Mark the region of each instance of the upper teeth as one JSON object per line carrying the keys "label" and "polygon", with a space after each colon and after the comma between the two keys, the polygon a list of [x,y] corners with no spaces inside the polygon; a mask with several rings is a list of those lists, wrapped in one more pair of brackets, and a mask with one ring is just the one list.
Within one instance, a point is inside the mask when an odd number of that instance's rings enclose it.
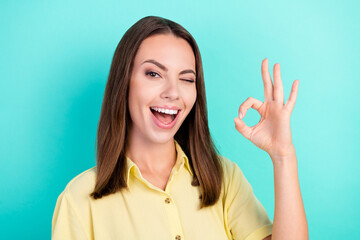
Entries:
{"label": "upper teeth", "polygon": [[178,112],[178,110],[173,110],[161,108],[155,107],[151,107],[152,110],[153,108],[153,110],[167,114],[177,114]]}

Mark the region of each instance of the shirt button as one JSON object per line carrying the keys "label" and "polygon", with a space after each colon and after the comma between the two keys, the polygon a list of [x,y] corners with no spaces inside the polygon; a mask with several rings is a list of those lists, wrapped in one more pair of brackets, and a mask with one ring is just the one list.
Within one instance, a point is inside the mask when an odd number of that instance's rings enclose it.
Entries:
{"label": "shirt button", "polygon": [[181,238],[180,234],[179,236],[178,234],[175,238],[176,240],[180,240]]}
{"label": "shirt button", "polygon": [[166,198],[165,201],[166,203],[170,203],[170,198]]}

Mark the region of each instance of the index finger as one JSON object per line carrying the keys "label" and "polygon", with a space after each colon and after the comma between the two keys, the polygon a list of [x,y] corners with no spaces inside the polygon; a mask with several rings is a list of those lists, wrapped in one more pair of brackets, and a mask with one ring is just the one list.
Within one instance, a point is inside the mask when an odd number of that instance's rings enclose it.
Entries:
{"label": "index finger", "polygon": [[262,62],[261,70],[264,87],[264,96],[265,100],[263,101],[272,101],[273,99],[273,85],[269,71],[268,64],[268,60],[266,57]]}

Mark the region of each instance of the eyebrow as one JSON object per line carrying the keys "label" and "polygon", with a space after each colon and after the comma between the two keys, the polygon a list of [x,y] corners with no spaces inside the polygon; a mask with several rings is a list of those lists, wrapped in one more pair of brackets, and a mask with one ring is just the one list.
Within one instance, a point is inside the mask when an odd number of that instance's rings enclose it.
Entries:
{"label": "eyebrow", "polygon": [[[168,70],[164,65],[160,63],[153,59],[147,59],[149,60],[145,60],[141,65],[148,62],[148,63],[152,63],[154,64],[163,70],[167,72]],[[178,74],[180,74],[193,73],[196,77],[196,73],[191,69],[187,69],[182,71]]]}

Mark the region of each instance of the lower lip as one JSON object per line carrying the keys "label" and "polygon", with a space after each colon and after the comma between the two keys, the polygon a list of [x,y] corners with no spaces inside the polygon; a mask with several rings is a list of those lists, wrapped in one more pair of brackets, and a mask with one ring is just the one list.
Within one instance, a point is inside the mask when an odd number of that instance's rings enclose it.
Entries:
{"label": "lower lip", "polygon": [[164,129],[169,129],[173,128],[177,121],[180,114],[180,110],[179,109],[178,113],[173,121],[168,124],[165,124],[156,118],[150,109],[149,110],[150,112],[153,120],[158,127]]}

